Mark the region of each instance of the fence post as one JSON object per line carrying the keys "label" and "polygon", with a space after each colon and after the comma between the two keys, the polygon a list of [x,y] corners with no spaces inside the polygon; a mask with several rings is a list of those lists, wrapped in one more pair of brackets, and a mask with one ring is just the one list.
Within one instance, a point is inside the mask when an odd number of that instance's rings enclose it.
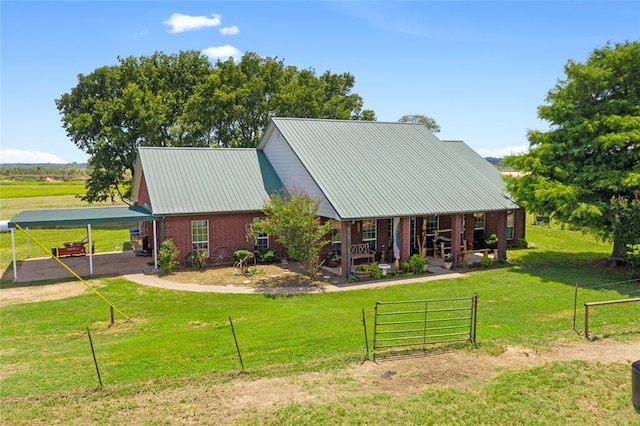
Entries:
{"label": "fence post", "polygon": [[87,326],[87,332],[93,357],[94,363],[99,381],[100,387],[100,388],[104,387],[102,382],[101,377],[95,352],[89,328]]}
{"label": "fence post", "polygon": [[244,373],[244,366],[242,358],[237,339],[235,331],[233,325],[232,320],[230,315],[229,318],[230,324],[232,331],[233,335],[235,344],[241,365],[242,370]]}
{"label": "fence post", "polygon": [[588,323],[589,317],[589,306],[586,302],[584,305],[585,309],[585,318],[584,322],[585,332],[585,338],[589,339]]}
{"label": "fence post", "polygon": [[375,363],[376,359],[376,348],[377,328],[378,310],[378,306],[380,302],[376,302],[374,309],[374,327],[373,348],[373,360]]}
{"label": "fence post", "polygon": [[367,330],[365,312],[365,310],[366,309],[362,308],[362,319],[364,330],[366,353],[365,359],[363,361],[368,359],[369,357],[369,347]]}
{"label": "fence post", "polygon": [[476,293],[472,298],[472,308],[473,312],[472,317],[472,341],[473,345],[477,348],[476,340],[477,326],[477,310],[478,296]]}

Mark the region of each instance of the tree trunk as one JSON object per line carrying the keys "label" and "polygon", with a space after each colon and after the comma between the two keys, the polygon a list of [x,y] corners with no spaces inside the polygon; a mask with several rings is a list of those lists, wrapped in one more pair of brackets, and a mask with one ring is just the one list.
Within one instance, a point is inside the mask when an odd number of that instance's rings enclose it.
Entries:
{"label": "tree trunk", "polygon": [[626,256],[626,245],[621,241],[615,241],[614,239],[613,250],[611,256],[613,258],[622,258]]}

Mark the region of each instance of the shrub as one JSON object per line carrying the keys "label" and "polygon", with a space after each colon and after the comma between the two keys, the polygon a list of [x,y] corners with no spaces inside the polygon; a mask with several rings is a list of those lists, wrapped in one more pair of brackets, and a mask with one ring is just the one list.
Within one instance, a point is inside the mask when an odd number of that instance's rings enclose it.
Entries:
{"label": "shrub", "polygon": [[402,266],[405,271],[415,274],[422,274],[427,263],[423,257],[418,254],[413,254],[408,260],[404,262]]}
{"label": "shrub", "polygon": [[262,248],[255,251],[256,259],[258,263],[271,263],[275,262],[279,260],[279,256],[277,252],[270,248]]}
{"label": "shrub", "polygon": [[158,256],[158,263],[165,273],[170,274],[175,266],[178,264],[177,259],[179,255],[179,251],[177,247],[176,248],[173,242],[171,239],[163,241],[161,245]]}
{"label": "shrub", "polygon": [[480,260],[479,264],[481,268],[482,267],[487,268],[491,266],[492,262],[490,258],[488,257],[482,257]]}
{"label": "shrub", "polygon": [[187,257],[187,262],[190,267],[195,270],[199,270],[204,269],[207,265],[207,258],[205,250],[200,250],[196,249],[191,252]]}
{"label": "shrub", "polygon": [[519,239],[514,242],[513,247],[514,248],[520,249],[524,249],[528,248],[528,242],[524,239]]}
{"label": "shrub", "polygon": [[248,257],[246,256],[250,256],[254,253],[246,249],[239,249],[233,252],[233,259],[234,263],[236,263]]}
{"label": "shrub", "polygon": [[493,249],[497,248],[498,240],[498,236],[494,233],[490,233],[492,234],[485,234],[484,238],[485,242],[487,248]]}
{"label": "shrub", "polygon": [[370,266],[370,270],[371,278],[374,279],[380,279],[382,276],[382,271],[378,268],[378,264],[375,262],[374,262],[369,265]]}

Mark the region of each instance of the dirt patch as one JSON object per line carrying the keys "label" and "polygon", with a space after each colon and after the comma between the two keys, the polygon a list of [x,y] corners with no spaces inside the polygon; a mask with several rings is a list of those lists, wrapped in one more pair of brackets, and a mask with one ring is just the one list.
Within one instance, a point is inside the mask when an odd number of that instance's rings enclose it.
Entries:
{"label": "dirt patch", "polygon": [[[201,270],[193,270],[186,268],[175,269],[170,275],[160,276],[164,279],[174,282],[205,285],[263,288],[300,288],[309,287],[315,288],[321,286],[322,282],[310,280],[306,271],[299,262],[267,264],[251,266],[248,273],[242,274],[238,270],[228,266],[211,267]],[[340,277],[326,273],[331,282],[346,282]]]}
{"label": "dirt patch", "polygon": [[0,289],[0,306],[4,306],[13,304],[22,303],[36,302],[48,300],[57,300],[80,295],[87,292],[87,287],[79,281],[70,282],[37,286],[31,286],[19,287]]}

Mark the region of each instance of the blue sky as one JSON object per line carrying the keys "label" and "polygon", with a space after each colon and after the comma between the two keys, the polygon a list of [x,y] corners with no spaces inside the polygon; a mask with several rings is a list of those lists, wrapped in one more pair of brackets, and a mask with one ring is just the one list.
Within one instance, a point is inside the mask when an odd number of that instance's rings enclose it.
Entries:
{"label": "blue sky", "polygon": [[88,157],[66,137],[54,100],[77,85],[77,74],[88,74],[100,66],[117,64],[117,57],[149,55],[158,50],[168,54],[193,49],[210,55],[214,63],[218,55],[239,57],[250,50],[264,57],[279,57],[288,65],[336,73],[350,72],[356,79],[355,91],[363,97],[365,108],[374,110],[379,121],[396,121],[405,114],[423,114],[435,118],[442,130],[437,137],[464,141],[482,155],[498,157],[526,149],[526,130],[547,128],[537,117],[537,107],[543,103],[547,93],[563,75],[563,67],[569,59],[584,62],[591,51],[610,42],[640,39],[640,2],[557,1],[443,2],[427,1],[351,2],[307,1],[175,1],[82,1],[2,1],[0,5],[1,33],[1,82],[0,163],[85,162]]}

